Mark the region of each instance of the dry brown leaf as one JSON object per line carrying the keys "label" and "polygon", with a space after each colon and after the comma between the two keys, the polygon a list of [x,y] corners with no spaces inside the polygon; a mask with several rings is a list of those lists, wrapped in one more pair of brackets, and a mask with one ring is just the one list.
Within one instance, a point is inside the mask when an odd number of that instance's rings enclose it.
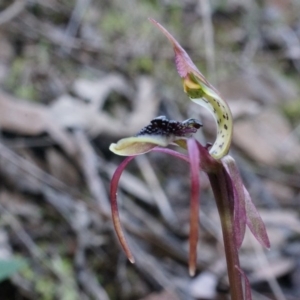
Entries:
{"label": "dry brown leaf", "polygon": [[273,226],[281,228],[289,229],[299,234],[300,232],[300,221],[299,217],[298,212],[297,210],[285,209],[277,209],[275,210],[260,210],[260,213],[265,223],[269,226]]}
{"label": "dry brown leaf", "polygon": [[254,100],[261,104],[267,105],[274,104],[281,104],[285,102],[293,100],[297,98],[297,91],[294,86],[281,75],[279,75],[276,71],[265,66],[263,69],[257,69],[247,72],[240,73],[223,82],[219,85],[219,89],[223,97],[229,101],[242,100],[245,106],[248,106],[248,101]]}
{"label": "dry brown leaf", "polygon": [[293,190],[293,189],[286,185],[281,183],[266,179],[263,184],[274,197],[279,200],[283,203],[287,202],[290,203],[291,201],[295,196]]}
{"label": "dry brown leaf", "polygon": [[115,91],[120,94],[126,95],[129,99],[133,96],[133,92],[125,78],[118,74],[112,74],[107,75],[103,78],[99,80],[93,81],[85,79],[77,79],[74,83],[73,90],[78,97],[82,99],[87,100],[98,110],[102,108],[109,94],[113,91]]}
{"label": "dry brown leaf", "polygon": [[59,152],[53,148],[47,148],[46,153],[46,159],[48,164],[47,164],[51,175],[52,175],[69,186],[79,186],[79,185],[81,181],[78,171],[72,163],[68,160]]}
{"label": "dry brown leaf", "polygon": [[0,61],[4,63],[6,63],[12,59],[14,55],[14,52],[12,44],[8,39],[6,35],[2,32],[0,32],[1,47],[0,50]]}
{"label": "dry brown leaf", "polygon": [[144,76],[140,76],[137,80],[136,85],[137,83],[137,92],[134,98],[134,108],[132,112],[128,117],[125,123],[130,129],[133,132],[135,132],[141,128],[156,116],[158,108],[159,102],[156,93],[155,95],[154,81],[149,77]]}
{"label": "dry brown leaf", "polygon": [[46,131],[46,126],[45,122],[46,116],[46,112],[45,108],[40,105],[35,104],[23,101],[19,101],[8,95],[1,92],[0,97],[0,125],[2,130],[5,130],[19,134],[30,135],[37,135],[42,133]]}
{"label": "dry brown leaf", "polygon": [[[92,136],[96,136],[100,134],[104,134],[116,137],[122,137],[136,134],[141,128],[148,124],[150,120],[154,118],[158,108],[158,100],[154,92],[154,81],[149,77],[141,76],[137,81],[137,91],[133,100],[133,108],[131,113],[127,114],[123,114],[122,118],[117,118],[102,110],[99,111],[98,107],[91,103],[85,103],[75,98],[68,95],[63,95],[53,102],[50,109],[52,114],[62,127],[75,128],[83,128]],[[95,95],[93,96],[98,104],[106,99],[99,99],[100,90],[97,95],[97,100]],[[100,95],[107,96],[108,90],[106,90]],[[114,89],[111,85],[110,92]]]}
{"label": "dry brown leaf", "polygon": [[295,268],[295,264],[294,260],[278,257],[274,257],[274,258],[267,260],[269,261],[268,265],[256,265],[256,270],[252,273],[250,277],[250,281],[253,282],[267,281],[274,278],[278,278],[285,275]]}
{"label": "dry brown leaf", "polygon": [[[277,249],[281,247],[286,243],[288,236],[287,232],[282,228],[278,227],[267,226],[267,231],[268,235],[271,245],[271,250],[273,250]],[[242,249],[243,251],[247,251],[247,255],[249,255],[249,250],[250,252],[253,248],[253,236],[249,229],[247,228],[244,240],[243,239]],[[251,259],[248,256],[247,260]],[[256,240],[255,243],[257,242]]]}
{"label": "dry brown leaf", "polygon": [[47,133],[71,156],[75,156],[75,149],[73,139],[58,123],[54,115],[53,118],[46,107],[41,105],[40,105],[18,100],[0,91],[0,128],[13,133],[27,135],[38,135],[43,133]]}
{"label": "dry brown leaf", "polygon": [[163,291],[159,293],[153,293],[144,298],[139,299],[141,300],[179,300],[179,299],[176,295],[176,294],[170,291]]}
{"label": "dry brown leaf", "polygon": [[23,196],[19,193],[13,193],[6,190],[2,190],[0,193],[0,202],[8,211],[14,215],[22,216],[25,217],[30,218],[31,222],[34,219],[40,219],[42,215],[41,212],[40,208],[36,205],[32,204]]}
{"label": "dry brown leaf", "polygon": [[[243,117],[252,117],[257,115],[261,110],[261,105],[256,102],[256,101],[249,99],[240,99],[238,100],[230,101],[230,106],[232,113],[234,119],[236,120]],[[247,105],[244,104],[247,103]]]}
{"label": "dry brown leaf", "polygon": [[233,142],[253,159],[261,163],[269,165],[292,164],[299,164],[300,160],[300,144],[294,135],[292,135],[292,129],[286,119],[278,112],[272,109],[266,109],[256,116],[250,119],[240,120],[235,123]]}

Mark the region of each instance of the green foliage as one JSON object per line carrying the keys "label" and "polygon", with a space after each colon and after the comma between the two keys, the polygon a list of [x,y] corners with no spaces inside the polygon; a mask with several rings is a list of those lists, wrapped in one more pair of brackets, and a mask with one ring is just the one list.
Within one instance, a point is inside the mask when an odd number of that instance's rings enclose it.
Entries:
{"label": "green foliage", "polygon": [[295,125],[295,126],[299,124],[300,116],[300,101],[298,100],[295,101],[287,103],[283,106],[283,111],[284,113],[293,125]]}
{"label": "green foliage", "polygon": [[138,72],[145,73],[151,73],[153,70],[153,61],[151,58],[143,56],[144,57],[139,57],[132,60],[129,64],[129,69],[132,74],[134,74]]}
{"label": "green foliage", "polygon": [[[60,257],[56,257],[47,262],[45,260],[45,265],[40,265],[46,267],[46,269],[42,271],[29,266],[21,271],[21,276],[32,285],[34,290],[38,296],[40,300],[51,300],[55,299],[70,300],[79,300],[79,294],[76,287],[77,287],[75,280],[74,281],[75,276],[73,272],[72,267],[69,261]],[[55,274],[55,277],[51,276]]]}
{"label": "green foliage", "polygon": [[18,97],[27,99],[32,101],[36,99],[37,97],[36,90],[32,83],[30,81],[28,82],[24,82],[24,78],[29,77],[27,76],[29,75],[25,73],[30,69],[30,66],[26,58],[17,57],[14,61],[11,68],[10,72],[7,78],[5,83],[6,87],[10,90]]}
{"label": "green foliage", "polygon": [[74,300],[78,299],[78,294],[76,290],[76,283],[74,279],[75,277],[73,271],[72,266],[68,260],[66,259],[62,259],[61,257],[57,257],[52,260],[51,264],[53,269],[57,275],[61,278],[62,284],[59,284],[58,289],[57,288],[58,295],[57,295],[59,299],[70,300]]}
{"label": "green foliage", "polygon": [[26,266],[26,261],[22,259],[14,258],[10,258],[12,259],[5,260],[1,259],[0,262],[0,282],[8,278],[13,275],[20,270]]}
{"label": "green foliage", "polygon": [[100,28],[104,31],[106,36],[113,36],[117,34],[121,34],[125,32],[127,27],[128,27],[127,16],[118,11],[112,11],[107,13],[103,16],[103,17],[101,21]]}

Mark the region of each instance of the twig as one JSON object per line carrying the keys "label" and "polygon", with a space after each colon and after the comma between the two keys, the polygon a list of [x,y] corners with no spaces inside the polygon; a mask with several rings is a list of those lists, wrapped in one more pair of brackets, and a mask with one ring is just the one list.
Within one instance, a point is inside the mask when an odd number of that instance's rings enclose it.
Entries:
{"label": "twig", "polygon": [[170,224],[176,224],[177,222],[177,218],[172,208],[168,199],[160,185],[160,184],[147,157],[143,156],[137,156],[136,161],[142,174],[146,181],[152,194],[158,208],[160,212],[166,221]]}
{"label": "twig", "polygon": [[[262,268],[270,266],[269,265],[269,263],[267,259],[266,255],[263,251],[262,248],[257,242],[253,236],[251,236],[251,239],[252,245],[255,251],[256,256],[258,263]],[[277,300],[286,300],[286,298],[279,284],[274,275],[275,274],[271,274],[270,278],[268,275],[267,280],[269,285],[274,295]]]}
{"label": "twig", "polygon": [[0,160],[3,159],[8,161],[19,169],[27,173],[37,180],[37,181],[52,187],[57,190],[65,192],[68,191],[78,195],[78,192],[65,184],[61,181],[49,174],[44,171],[29,161],[23,158],[11,150],[7,147],[0,141]]}
{"label": "twig", "polygon": [[24,9],[26,5],[27,0],[16,0],[16,1],[0,13],[0,26],[10,21],[19,15]]}
{"label": "twig", "polygon": [[142,247],[138,247],[134,240],[132,239],[131,238],[130,243],[135,252],[138,259],[136,265],[145,275],[149,277],[162,287],[166,288],[170,288],[170,286],[173,290],[176,286],[169,276],[172,274],[166,274],[165,270],[162,268],[162,264],[157,261],[154,257],[154,256],[149,254],[145,251],[144,251]]}
{"label": "twig", "polygon": [[[130,211],[140,224],[138,225],[134,224],[132,221],[128,222],[128,218],[122,217],[122,223],[128,232],[129,232],[158,248],[169,256],[186,264],[187,258],[187,252],[184,248],[182,243],[178,239],[174,238],[168,230],[156,219],[129,199],[124,197],[124,206],[126,211]],[[206,262],[200,258],[198,263],[199,269]]]}
{"label": "twig", "polygon": [[101,179],[98,173],[97,162],[98,158],[92,147],[85,134],[82,130],[76,130],[74,134],[81,157],[81,167],[83,171],[86,181],[92,196],[96,200],[100,210],[106,213],[110,212],[109,200],[107,196],[107,192]]}
{"label": "twig", "polygon": [[214,31],[212,21],[212,16],[210,4],[210,1],[204,0],[199,0],[200,12],[202,16],[204,33],[205,47],[205,53],[208,72],[210,79],[213,83],[216,83],[216,69],[215,52],[214,35]]}
{"label": "twig", "polygon": [[[76,3],[75,7],[72,12],[69,22],[65,31],[65,37],[74,37],[76,34],[79,28],[80,24],[87,9],[90,4],[91,0],[77,0]],[[60,50],[65,54],[69,54],[71,47],[67,47],[67,44],[62,44]]]}
{"label": "twig", "polygon": [[79,281],[88,294],[89,294],[94,298],[92,299],[101,300],[109,300],[109,298],[106,292],[102,286],[97,282],[96,278],[97,278],[96,274],[94,274],[89,270],[85,269],[81,269],[79,272],[78,277]]}

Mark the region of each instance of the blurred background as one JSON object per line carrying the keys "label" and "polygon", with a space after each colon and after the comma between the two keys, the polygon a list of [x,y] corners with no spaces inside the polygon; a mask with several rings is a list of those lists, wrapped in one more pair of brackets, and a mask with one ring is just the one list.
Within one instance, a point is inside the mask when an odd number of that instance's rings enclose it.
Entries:
{"label": "blurred background", "polygon": [[248,233],[240,252],[241,266],[248,276],[253,290],[253,299],[300,300],[300,100],[299,96],[300,48],[300,0],[212,0],[139,0],[67,0],[0,0],[0,300],[59,299],[148,300],[229,299],[221,231],[215,204],[207,178],[201,173],[201,189],[200,234],[197,275],[189,278],[187,264],[190,184],[188,165],[157,152],[137,157],[129,166],[121,178],[118,199],[122,222],[137,263],[133,266],[128,262],[116,238],[110,217],[109,186],[111,175],[122,160],[108,150],[109,145],[121,138],[135,134],[155,117],[161,115],[180,121],[192,117],[201,120],[204,126],[197,138],[203,143],[214,141],[216,128],[212,117],[202,109],[188,100],[174,66],[172,48],[164,36],[146,18],[151,17],[163,24],[185,48],[201,71],[229,103],[235,119],[234,135],[231,153],[238,162],[243,179],[266,224],[272,247],[270,251],[265,251]]}

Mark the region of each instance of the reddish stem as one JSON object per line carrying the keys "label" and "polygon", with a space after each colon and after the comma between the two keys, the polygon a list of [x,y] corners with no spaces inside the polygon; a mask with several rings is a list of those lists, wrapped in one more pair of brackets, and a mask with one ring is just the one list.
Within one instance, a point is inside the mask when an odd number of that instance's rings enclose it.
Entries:
{"label": "reddish stem", "polygon": [[214,171],[214,173],[208,173],[208,175],[217,204],[218,210],[220,217],[223,235],[224,245],[226,258],[230,289],[231,297],[232,300],[240,300],[244,299],[243,294],[243,290],[242,285],[241,276],[238,270],[240,267],[239,260],[237,242],[236,244],[235,234],[233,213],[234,203],[233,188],[228,174],[221,163],[219,169]]}
{"label": "reddish stem", "polygon": [[188,152],[190,160],[191,182],[191,193],[190,216],[190,231],[189,242],[190,246],[189,253],[189,270],[190,276],[194,276],[196,271],[197,255],[197,249],[199,230],[199,198],[200,192],[199,171],[200,159],[199,152],[196,141],[193,139],[189,139],[187,143],[188,147]]}

